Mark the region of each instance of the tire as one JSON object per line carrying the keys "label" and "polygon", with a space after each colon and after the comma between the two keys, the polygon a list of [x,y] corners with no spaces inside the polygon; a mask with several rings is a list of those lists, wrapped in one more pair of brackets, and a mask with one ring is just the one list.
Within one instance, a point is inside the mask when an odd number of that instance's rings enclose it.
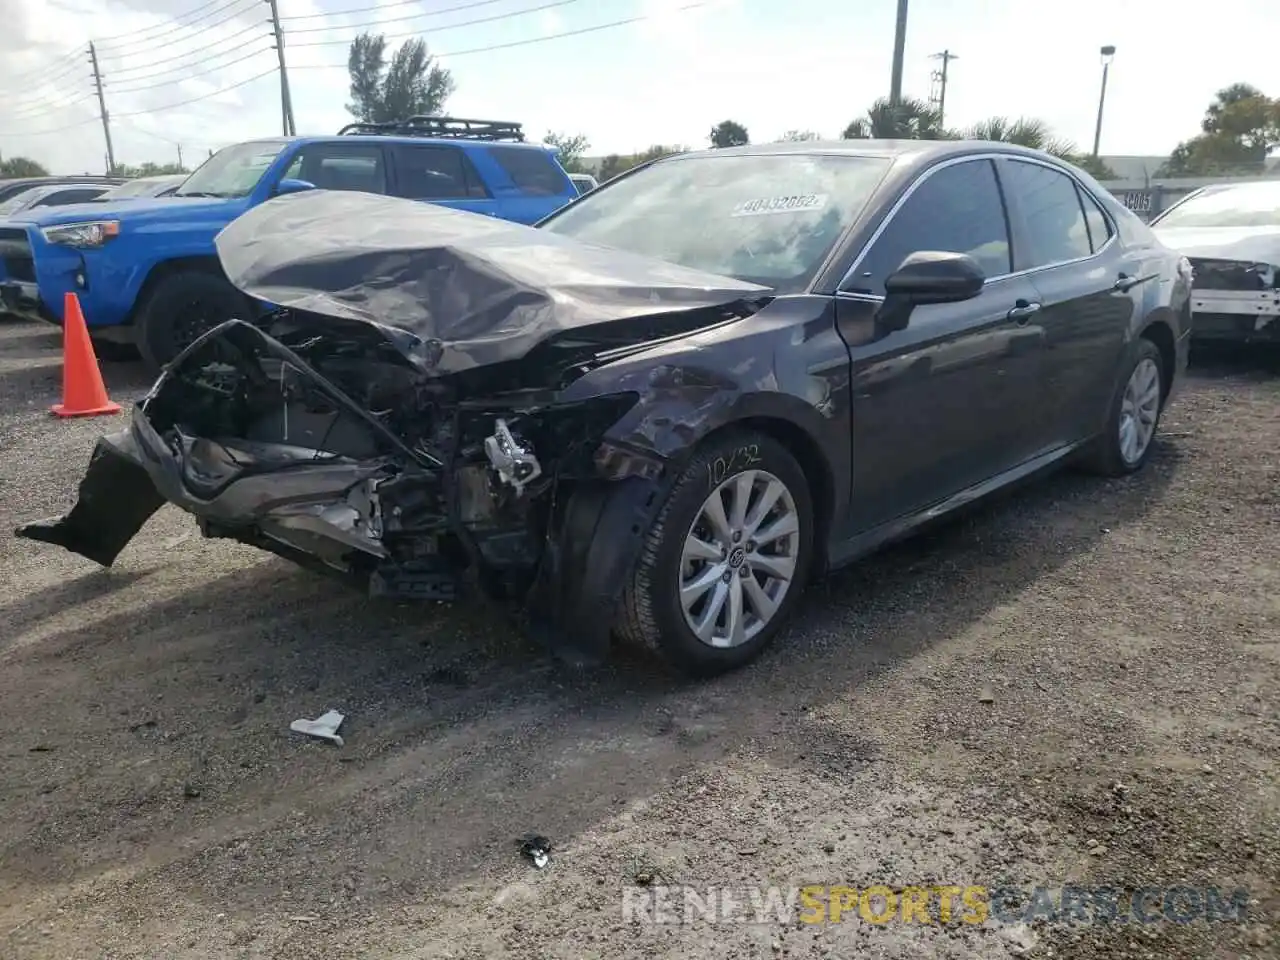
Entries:
{"label": "tire", "polygon": [[251,319],[251,302],[224,278],[213,273],[196,270],[185,270],[169,274],[159,280],[150,292],[138,315],[137,343],[144,362],[151,373],[156,374],[183,349],[203,333],[230,318]]}
{"label": "tire", "polygon": [[[663,508],[649,532],[632,580],[624,592],[617,632],[625,640],[654,652],[679,672],[695,678],[709,677],[739,668],[756,658],[776,637],[802,594],[810,570],[816,535],[811,493],[803,470],[788,450],[774,439],[753,431],[737,431],[710,439],[700,448],[674,485]],[[718,560],[709,557],[686,566],[684,555],[686,540],[695,531],[707,543],[715,543],[702,510],[714,491],[731,504],[726,488],[752,482],[752,496],[759,497],[772,480],[780,483],[786,492],[776,501],[783,512],[794,515],[796,533],[757,545],[746,538],[736,542],[741,551],[726,550]],[[740,597],[741,642],[733,646],[714,646],[698,637],[688,619],[680,597],[682,577],[705,575],[709,588],[691,608],[693,615],[708,613],[707,606],[723,595],[722,612],[712,624],[713,633],[727,627],[734,594]],[[772,579],[761,565],[766,559],[775,571],[793,561],[789,580]],[[763,595],[778,603],[772,615],[763,619],[754,600]],[[759,518],[758,530],[774,526],[780,514],[768,513]]]}
{"label": "tire", "polygon": [[[1150,340],[1140,339],[1112,400],[1104,432],[1096,438],[1084,461],[1084,467],[1094,473],[1108,477],[1119,477],[1134,473],[1141,469],[1150,457],[1164,404],[1164,360],[1158,348]],[[1150,412],[1150,432],[1137,455],[1133,457],[1133,448],[1126,449],[1122,436],[1122,424],[1130,407],[1126,401],[1126,395],[1137,378],[1143,381],[1135,387],[1140,391],[1151,375],[1138,376],[1139,369],[1150,370],[1149,364],[1154,365],[1155,379],[1155,406]]]}

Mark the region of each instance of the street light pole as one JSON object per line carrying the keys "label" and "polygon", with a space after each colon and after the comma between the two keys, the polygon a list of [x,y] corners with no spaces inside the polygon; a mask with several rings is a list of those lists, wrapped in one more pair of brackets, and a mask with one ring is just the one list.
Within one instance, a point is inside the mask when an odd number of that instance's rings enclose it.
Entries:
{"label": "street light pole", "polygon": [[1101,60],[1103,67],[1101,86],[1092,155],[1096,158],[1099,153],[1100,141],[1109,69],[1116,50],[1115,46],[1107,45],[1100,48]]}
{"label": "street light pole", "polygon": [[902,86],[904,63],[906,27],[907,23],[908,0],[898,0],[892,68],[890,95],[889,100],[891,106],[895,108],[900,105],[902,97]]}

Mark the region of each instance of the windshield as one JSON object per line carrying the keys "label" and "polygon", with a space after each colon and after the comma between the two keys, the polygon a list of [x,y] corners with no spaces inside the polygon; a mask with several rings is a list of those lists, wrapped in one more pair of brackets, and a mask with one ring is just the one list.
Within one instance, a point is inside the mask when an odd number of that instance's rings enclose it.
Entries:
{"label": "windshield", "polygon": [[779,293],[798,292],[809,284],[836,243],[858,215],[890,166],[888,159],[833,155],[795,154],[718,156],[713,154],[664,160],[597,190],[548,219],[541,228],[559,234],[669,261],[686,267],[769,286]]}
{"label": "windshield", "polygon": [[225,148],[216,153],[192,173],[172,196],[201,196],[227,198],[245,197],[252,192],[266,170],[286,145],[286,140],[246,142]]}
{"label": "windshield", "polygon": [[1152,226],[1167,227],[1280,227],[1280,181],[1232,185],[1208,190],[1177,205],[1156,221]]}
{"label": "windshield", "polygon": [[0,204],[0,216],[9,214],[27,209],[31,203],[48,192],[47,188],[41,187],[26,189]]}

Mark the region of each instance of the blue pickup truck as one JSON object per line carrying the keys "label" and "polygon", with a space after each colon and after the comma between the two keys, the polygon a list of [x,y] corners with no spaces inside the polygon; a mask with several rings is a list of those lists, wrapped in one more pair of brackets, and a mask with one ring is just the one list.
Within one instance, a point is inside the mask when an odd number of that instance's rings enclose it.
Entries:
{"label": "blue pickup truck", "polygon": [[231,317],[252,318],[265,308],[242,295],[222,276],[213,241],[221,229],[246,210],[280,194],[318,188],[365,191],[436,203],[531,225],[579,195],[549,147],[526,142],[519,124],[440,117],[414,117],[400,122],[350,124],[334,136],[261,139],[229,146],[212,155],[169,197],[31,210],[0,223],[0,311],[61,324],[65,293],[77,292],[94,343],[107,354],[136,348],[150,368],[156,371],[199,334]]}

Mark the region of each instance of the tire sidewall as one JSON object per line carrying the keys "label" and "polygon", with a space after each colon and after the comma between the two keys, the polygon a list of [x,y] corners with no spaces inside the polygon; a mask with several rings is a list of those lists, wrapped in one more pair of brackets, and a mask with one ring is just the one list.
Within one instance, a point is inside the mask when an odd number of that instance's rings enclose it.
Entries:
{"label": "tire sidewall", "polygon": [[[808,480],[794,457],[778,442],[762,434],[729,434],[704,447],[689,465],[673,489],[664,520],[664,536],[656,552],[650,602],[659,630],[663,652],[683,670],[694,675],[714,675],[747,664],[767,648],[785,625],[806,584],[815,546],[814,510]],[[769,624],[751,640],[735,648],[714,648],[700,641],[686,623],[679,595],[679,575],[685,538],[709,493],[727,480],[751,470],[765,470],[785,483],[794,501],[800,522],[800,547],[795,574],[783,602]],[[713,468],[717,461],[730,460],[742,447],[752,450],[757,462],[745,457],[746,466],[729,470],[713,482]]]}
{"label": "tire sidewall", "polygon": [[[1114,397],[1105,440],[1109,458],[1119,472],[1132,473],[1141,469],[1149,459],[1155,446],[1164,406],[1163,384],[1166,373],[1162,356],[1158,348],[1149,339],[1139,338],[1129,361],[1125,367]],[[1132,464],[1124,458],[1120,448],[1119,429],[1125,392],[1130,379],[1137,367],[1145,359],[1150,359],[1155,363],[1161,383],[1161,395],[1151,438],[1139,459]]]}
{"label": "tire sidewall", "polygon": [[248,320],[248,300],[226,279],[211,273],[186,271],[163,278],[151,293],[139,319],[138,348],[147,366],[156,374],[188,344],[176,342],[173,323],[175,314],[187,309],[188,302],[194,298],[211,303],[211,312],[220,317],[219,322],[239,316]]}

